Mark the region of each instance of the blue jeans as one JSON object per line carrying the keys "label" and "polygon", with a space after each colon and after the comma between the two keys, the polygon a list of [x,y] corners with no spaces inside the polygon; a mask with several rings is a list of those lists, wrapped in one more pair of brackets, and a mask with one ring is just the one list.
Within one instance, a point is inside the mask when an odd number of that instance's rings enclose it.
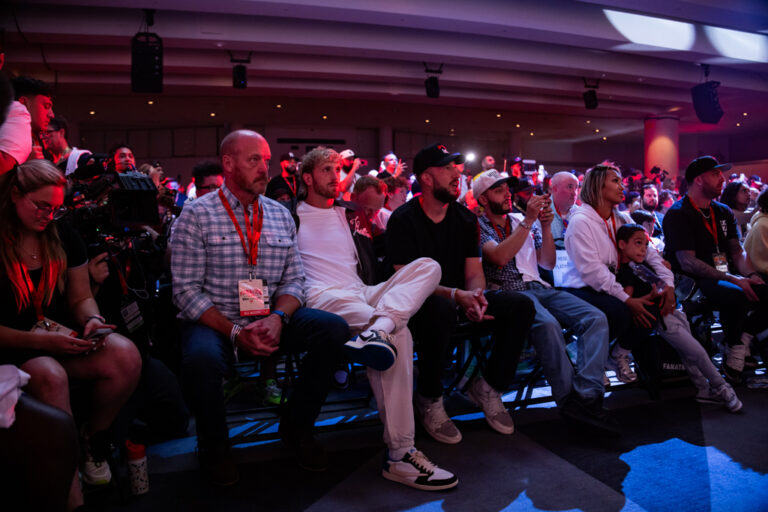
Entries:
{"label": "blue jeans", "polygon": [[[326,398],[333,373],[342,358],[342,347],[349,338],[349,328],[345,321],[337,315],[309,308],[300,308],[292,316],[289,324],[283,327],[279,349],[281,353],[305,353],[299,366],[299,374],[282,417],[287,415],[294,429],[302,434],[310,432]],[[234,353],[229,339],[210,328],[196,323],[183,323],[182,328],[182,347],[181,380],[189,406],[196,419],[199,446],[206,448],[227,446],[228,435],[222,386],[223,380],[233,375],[234,367]]]}
{"label": "blue jeans", "polygon": [[[551,385],[553,397],[559,405],[572,390],[584,398],[600,397],[604,394],[603,377],[609,342],[609,330],[607,317],[597,308],[569,293],[545,287],[538,283],[530,283],[528,290],[521,292],[532,300],[536,309],[536,313],[529,337],[534,346],[547,378]],[[575,372],[565,347],[561,328],[570,328],[577,337],[577,359]]]}

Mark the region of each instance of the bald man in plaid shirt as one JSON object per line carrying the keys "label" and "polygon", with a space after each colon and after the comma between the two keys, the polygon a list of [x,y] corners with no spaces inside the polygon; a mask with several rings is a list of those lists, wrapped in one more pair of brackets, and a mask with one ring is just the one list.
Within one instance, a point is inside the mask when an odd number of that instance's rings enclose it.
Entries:
{"label": "bald man in plaid shirt", "polygon": [[317,471],[327,469],[327,456],[312,436],[314,422],[326,397],[332,374],[342,356],[342,349],[349,338],[348,324],[337,315],[304,307],[304,272],[297,250],[295,225],[288,211],[278,203],[265,197],[270,150],[266,140],[258,133],[242,130],[227,135],[221,143],[222,166],[225,180],[219,192],[206,195],[185,207],[175,225],[172,240],[173,295],[182,321],[182,354],[181,377],[187,398],[196,417],[201,468],[214,485],[232,485],[240,478],[231,457],[222,387],[223,380],[232,374],[237,356],[267,356],[278,350],[285,352],[305,352],[299,377],[280,421],[280,438],[296,453],[300,466]]}

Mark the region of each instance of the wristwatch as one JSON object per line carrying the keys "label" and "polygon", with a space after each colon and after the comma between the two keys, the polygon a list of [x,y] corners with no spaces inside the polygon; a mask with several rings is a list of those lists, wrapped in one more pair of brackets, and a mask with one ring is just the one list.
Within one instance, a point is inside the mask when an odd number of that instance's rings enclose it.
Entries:
{"label": "wristwatch", "polygon": [[275,314],[279,316],[280,317],[283,324],[284,325],[288,325],[290,320],[289,316],[283,311],[279,310],[273,310],[271,314]]}

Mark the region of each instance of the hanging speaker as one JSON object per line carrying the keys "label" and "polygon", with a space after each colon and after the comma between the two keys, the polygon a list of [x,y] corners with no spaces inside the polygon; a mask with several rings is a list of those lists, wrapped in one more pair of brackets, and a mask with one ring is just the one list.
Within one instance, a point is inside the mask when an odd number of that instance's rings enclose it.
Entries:
{"label": "hanging speaker", "polygon": [[233,88],[243,89],[247,87],[247,69],[245,65],[241,64],[238,64],[233,67]]}
{"label": "hanging speaker", "polygon": [[720,105],[717,90],[721,82],[713,81],[708,81],[695,86],[691,90],[693,104],[697,117],[702,123],[713,124],[717,124],[723,115],[723,111]]}
{"label": "hanging speaker", "polygon": [[589,89],[583,93],[584,104],[586,109],[590,110],[598,108],[598,100],[596,92],[597,91],[593,89]]}
{"label": "hanging speaker", "polygon": [[426,93],[427,97],[432,98],[439,98],[440,92],[438,77],[434,76],[429,76],[425,81],[425,85]]}
{"label": "hanging speaker", "polygon": [[135,35],[132,40],[131,85],[132,92],[150,92],[161,93],[163,88],[163,50],[161,38],[154,33],[140,32]]}

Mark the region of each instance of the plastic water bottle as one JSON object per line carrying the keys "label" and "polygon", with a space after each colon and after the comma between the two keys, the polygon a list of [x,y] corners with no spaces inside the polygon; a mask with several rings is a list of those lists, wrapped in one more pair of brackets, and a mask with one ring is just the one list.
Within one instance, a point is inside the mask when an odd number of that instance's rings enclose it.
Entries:
{"label": "plastic water bottle", "polygon": [[656,285],[657,291],[661,291],[665,288],[666,284],[663,280],[648,267],[645,265],[637,263],[633,261],[628,263],[629,265],[635,275],[645,282],[651,285]]}
{"label": "plastic water bottle", "polygon": [[130,482],[131,493],[134,495],[141,495],[146,494],[149,490],[146,450],[145,445],[135,444],[127,439],[126,444]]}

